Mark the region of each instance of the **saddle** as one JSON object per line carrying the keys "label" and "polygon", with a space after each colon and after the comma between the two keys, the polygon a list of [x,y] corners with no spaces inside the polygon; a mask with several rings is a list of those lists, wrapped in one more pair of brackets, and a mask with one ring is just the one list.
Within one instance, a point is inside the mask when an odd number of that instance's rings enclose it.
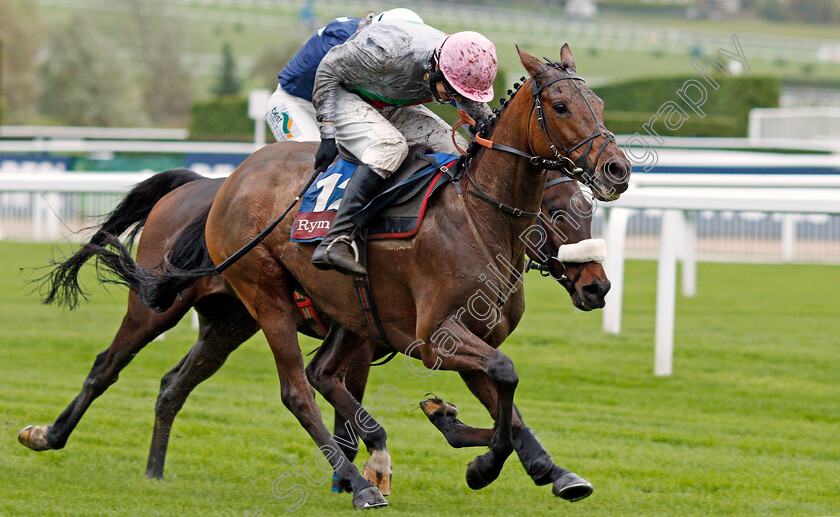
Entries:
{"label": "saddle", "polygon": [[[351,217],[356,226],[367,228],[367,238],[374,240],[411,238],[417,233],[424,217],[429,200],[451,177],[440,170],[440,166],[452,167],[459,157],[445,153],[433,153],[427,146],[417,145],[409,148],[408,156],[399,169],[387,179],[384,190],[364,208]],[[326,236],[330,228],[350,177],[358,164],[351,156],[342,152],[338,161],[320,175],[301,199],[299,211],[292,227],[291,240],[295,242],[318,242]]]}

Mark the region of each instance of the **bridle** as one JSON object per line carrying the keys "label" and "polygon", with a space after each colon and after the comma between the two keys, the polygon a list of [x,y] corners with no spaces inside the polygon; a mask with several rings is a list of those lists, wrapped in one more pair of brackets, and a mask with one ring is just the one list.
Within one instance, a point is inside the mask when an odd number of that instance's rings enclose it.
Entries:
{"label": "bridle", "polygon": [[[551,252],[548,237],[539,248],[540,255],[549,258],[544,261],[534,258],[529,255],[524,271],[526,273],[530,270],[535,270],[539,272],[541,276],[550,277],[559,282],[570,294],[575,288],[575,286],[585,268],[581,267],[573,278],[570,279],[566,274],[567,270],[566,262],[560,260]],[[566,176],[551,180],[546,183],[545,190],[562,183],[566,183],[574,180],[570,177]],[[563,267],[563,274],[558,278],[551,273],[550,266],[550,261],[556,261]],[[536,224],[547,235],[547,231],[541,218],[537,217]],[[592,239],[587,239],[579,242],[584,242]],[[560,245],[563,246],[571,246],[569,245]]]}
{"label": "bridle", "polygon": [[[565,71],[563,76],[555,77],[533,89],[534,106],[529,117],[529,133],[528,138],[529,146],[533,153],[533,146],[530,131],[530,118],[536,110],[539,124],[544,134],[546,141],[558,160],[570,160],[574,165],[573,175],[585,171],[591,172],[596,169],[602,154],[608,145],[616,140],[614,134],[608,130],[604,124],[600,122],[594,109],[587,97],[576,82],[571,82],[583,99],[595,123],[595,127],[590,135],[570,147],[565,146],[551,125],[547,122],[540,95],[546,88],[562,80],[582,81],[585,85],[584,80],[575,73],[567,73],[562,65],[545,58],[549,65],[556,69]],[[589,155],[595,140],[601,136],[605,136],[604,142],[598,150],[594,163],[590,164]],[[586,146],[579,156],[572,161],[570,154],[585,145]],[[562,154],[555,144],[555,140],[564,149]]]}
{"label": "bridle", "polygon": [[[484,147],[520,156],[528,159],[529,163],[540,170],[557,170],[575,179],[583,173],[583,183],[588,184],[587,179],[592,178],[591,171],[596,169],[602,154],[608,145],[615,140],[615,136],[599,121],[596,113],[589,100],[575,81],[586,82],[575,73],[567,73],[561,64],[546,59],[549,65],[558,70],[563,70],[563,75],[555,77],[536,87],[536,81],[532,82],[533,105],[529,114],[528,133],[528,145],[530,154],[518,149],[494,142],[480,135],[480,128],[476,128],[475,142]],[[569,147],[565,145],[547,119],[540,95],[548,87],[562,80],[570,80],[583,99],[595,122],[592,134]],[[469,175],[467,166],[466,171],[467,179],[476,190],[469,193],[516,217],[537,217],[538,212],[529,212],[505,205],[486,194]],[[535,154],[532,136],[530,130],[532,117],[536,113],[538,122],[547,143],[557,159],[547,159]],[[589,154],[595,140],[601,136],[605,137],[604,142],[598,150],[594,164],[589,163]],[[476,126],[476,122],[460,109],[458,114],[461,121],[454,126],[453,133],[462,123]],[[584,146],[586,147],[577,158],[572,159],[570,154]],[[520,84],[516,84],[510,93],[515,94]],[[558,149],[558,144],[563,150]]]}

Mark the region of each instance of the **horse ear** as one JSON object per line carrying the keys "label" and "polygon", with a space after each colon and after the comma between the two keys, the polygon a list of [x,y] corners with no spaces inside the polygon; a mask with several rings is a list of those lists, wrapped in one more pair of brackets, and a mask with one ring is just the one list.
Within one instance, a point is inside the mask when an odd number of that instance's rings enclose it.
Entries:
{"label": "horse ear", "polygon": [[567,42],[561,47],[561,64],[566,68],[572,71],[576,71],[575,64],[575,60],[571,50]]}
{"label": "horse ear", "polygon": [[516,45],[517,52],[523,65],[530,75],[536,77],[547,70],[547,65],[533,56],[522,50]]}

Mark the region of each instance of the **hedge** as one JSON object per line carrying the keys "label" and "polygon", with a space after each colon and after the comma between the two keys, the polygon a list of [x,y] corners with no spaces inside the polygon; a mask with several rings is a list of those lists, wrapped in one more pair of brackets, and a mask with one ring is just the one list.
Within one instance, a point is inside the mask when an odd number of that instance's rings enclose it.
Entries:
{"label": "hedge", "polygon": [[[721,87],[714,91],[699,74],[694,76],[634,80],[592,89],[605,101],[605,119],[608,129],[619,134],[645,133],[643,127],[667,100],[674,102],[689,116],[678,130],[668,130],[660,119],[654,123],[654,128],[661,136],[697,136],[740,137],[747,136],[748,114],[753,107],[777,107],[780,88],[779,80],[775,78],[742,76],[738,77],[715,76],[715,80]],[[224,97],[194,104],[191,108],[190,138],[198,140],[252,141],[255,122],[247,117],[248,98]],[[676,93],[689,78],[700,82],[706,86],[707,98],[701,109],[706,115],[701,118]],[[426,105],[450,123],[457,121],[454,109],[450,106]],[[500,73],[495,85],[497,98],[505,95],[504,73]]]}
{"label": "hedge", "polygon": [[[621,134],[646,133],[642,126],[647,123],[666,102],[671,101],[677,104],[688,117],[678,130],[668,130],[661,119],[654,122],[654,128],[661,136],[719,136],[742,137],[747,136],[749,111],[755,107],[778,107],[780,86],[778,78],[760,77],[737,77],[715,76],[714,80],[720,85],[716,91],[699,75],[692,76],[635,80],[592,89],[605,101],[605,123],[611,131]],[[700,109],[706,115],[702,118],[677,93],[688,79],[698,81],[706,88],[707,99]],[[690,93],[694,98],[696,90]]]}
{"label": "hedge", "polygon": [[235,141],[252,141],[254,136],[254,121],[248,117],[248,98],[242,97],[223,97],[193,104],[190,110],[191,114],[189,126],[190,139],[194,140]]}

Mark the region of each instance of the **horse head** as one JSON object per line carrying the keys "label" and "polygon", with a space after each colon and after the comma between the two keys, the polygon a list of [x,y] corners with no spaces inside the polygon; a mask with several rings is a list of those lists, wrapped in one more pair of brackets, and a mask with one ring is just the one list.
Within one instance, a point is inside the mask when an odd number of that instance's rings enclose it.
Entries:
{"label": "horse head", "polygon": [[596,198],[603,201],[615,200],[628,188],[631,164],[617,144],[614,135],[604,126],[603,113],[603,101],[588,88],[576,72],[574,56],[566,43],[562,48],[560,62],[547,61],[543,62],[518,48],[520,59],[531,77],[523,86],[521,90],[530,91],[533,101],[530,114],[524,122],[532,152],[543,159],[549,157],[565,164],[573,176],[591,189]]}
{"label": "horse head", "polygon": [[591,221],[595,206],[586,197],[577,182],[570,181],[558,172],[550,172],[538,222],[545,232],[538,246],[529,241],[528,253],[532,260],[541,264],[537,268],[546,275],[550,275],[567,289],[576,308],[586,311],[605,307],[605,297],[611,285],[601,264],[605,257],[605,245],[603,240],[591,238]]}

